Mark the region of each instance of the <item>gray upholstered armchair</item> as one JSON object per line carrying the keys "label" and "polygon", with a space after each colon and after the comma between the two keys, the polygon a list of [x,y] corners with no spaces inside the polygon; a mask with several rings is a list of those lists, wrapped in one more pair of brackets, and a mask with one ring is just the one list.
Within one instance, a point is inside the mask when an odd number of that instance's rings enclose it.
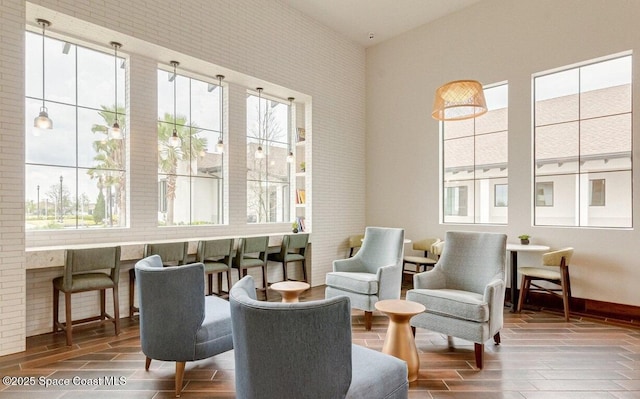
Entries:
{"label": "gray upholstered armchair", "polygon": [[140,339],[142,350],[146,357],[145,369],[148,370],[152,359],[176,362],[175,391],[176,397],[180,397],[185,366],[185,362],[203,359],[233,349],[229,303],[217,296],[204,296],[204,265],[199,263],[175,267],[163,267],[161,256],[153,255],[136,262],[135,269],[137,283],[139,287],[140,329]]}
{"label": "gray upholstered armchair", "polygon": [[475,343],[475,356],[477,368],[483,368],[484,343],[493,336],[496,344],[500,343],[500,331],[503,325],[503,314],[505,281],[506,235],[493,233],[461,232],[447,232],[443,251],[440,259],[432,270],[414,275],[414,289],[407,291],[407,299],[425,305],[427,311],[411,318],[412,327],[418,327],[445,334],[450,337],[458,337]]}
{"label": "gray upholstered armchair", "polygon": [[399,299],[401,291],[404,230],[395,228],[367,227],[361,249],[351,258],[333,261],[333,272],[327,273],[325,297],[330,298],[344,295],[350,297],[352,307],[365,311],[365,330],[371,330],[372,316],[377,301],[387,299]]}
{"label": "gray upholstered armchair", "polygon": [[284,398],[309,399],[364,398],[389,399],[408,398],[407,366],[404,361],[368,348],[351,344],[351,323],[349,299],[345,296],[323,300],[295,303],[265,302],[256,300],[256,293],[252,276],[246,276],[232,287],[230,294],[235,363],[236,395],[237,399],[280,399]]}

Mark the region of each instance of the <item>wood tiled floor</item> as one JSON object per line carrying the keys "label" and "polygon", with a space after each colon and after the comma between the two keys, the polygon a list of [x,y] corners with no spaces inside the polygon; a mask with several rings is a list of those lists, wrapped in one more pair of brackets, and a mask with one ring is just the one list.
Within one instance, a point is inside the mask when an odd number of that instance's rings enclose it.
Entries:
{"label": "wood tiled floor", "polygon": [[[505,325],[502,331],[502,345],[486,344],[485,369],[476,371],[472,343],[455,339],[455,349],[448,349],[446,336],[418,328],[416,339],[421,364],[418,380],[410,385],[410,398],[457,399],[592,399],[623,399],[640,398],[640,329],[576,317],[566,324],[560,314],[528,311],[514,315],[505,308]],[[35,377],[36,384],[29,386],[0,386],[0,399],[25,398],[33,399],[78,398],[173,398],[174,363],[153,361],[149,372],[144,371],[144,356],[140,351],[137,320],[122,319],[122,330],[118,338],[114,336],[112,324],[83,326],[74,331],[74,347],[65,347],[63,333],[49,334],[28,338],[26,352],[0,357],[0,376]],[[209,359],[187,363],[183,398],[234,398],[234,366],[233,351]],[[375,313],[371,332],[364,331],[362,312],[353,311],[353,343],[381,350],[387,326],[387,316]],[[111,379],[112,384],[99,386],[75,385],[46,387],[38,384],[40,377],[50,379]],[[324,294],[324,287],[315,287],[303,294],[301,300],[321,299]],[[278,293],[270,293],[271,300],[279,300]]]}

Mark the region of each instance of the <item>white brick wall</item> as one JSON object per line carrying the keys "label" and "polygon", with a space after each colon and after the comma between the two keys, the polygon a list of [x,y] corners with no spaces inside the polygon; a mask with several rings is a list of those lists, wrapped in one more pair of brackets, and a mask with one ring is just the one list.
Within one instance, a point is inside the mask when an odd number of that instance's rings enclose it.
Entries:
{"label": "white brick wall", "polygon": [[[107,48],[111,39],[124,43],[120,53],[129,55],[129,136],[128,155],[130,160],[129,197],[129,229],[104,231],[28,232],[25,246],[69,245],[83,243],[176,239],[205,236],[254,234],[287,231],[290,223],[271,225],[246,225],[245,140],[245,91],[261,85],[266,92],[284,97],[291,95],[305,102],[305,119],[308,141],[306,160],[310,168],[306,196],[313,199],[313,257],[311,267],[312,285],[324,284],[324,274],[331,270],[331,261],[346,254],[346,237],[364,229],[365,50],[279,1],[251,0],[130,1],[44,0],[31,2],[0,0],[3,39],[0,43],[2,73],[20,86],[16,93],[2,91],[0,109],[3,136],[2,147],[2,204],[2,234],[16,234],[17,252],[7,264],[8,252],[2,249],[2,271],[9,267],[20,271],[22,280],[12,284],[9,301],[27,295],[26,308],[11,318],[16,324],[2,333],[1,349],[11,352],[24,350],[24,336],[51,331],[51,279],[62,272],[61,268],[28,271],[24,278],[23,161],[23,126],[13,115],[23,115],[23,32],[25,19],[31,26],[38,17],[52,20],[50,32],[78,38]],[[156,227],[156,68],[158,63],[166,64],[173,59],[179,60],[183,69],[214,78],[218,72],[227,76],[229,104],[227,164],[229,168],[228,225],[211,227],[180,227],[160,228]],[[74,296],[74,318],[86,317],[97,308],[97,294]],[[128,275],[124,270],[120,283],[121,313],[127,315]],[[6,152],[5,141],[19,147]],[[273,280],[281,271],[272,266]],[[15,27],[10,29],[5,20],[13,21]],[[14,210],[8,215],[4,212],[5,206]],[[8,134],[14,134],[14,140],[6,140]],[[8,321],[3,312],[2,327]]]}
{"label": "white brick wall", "polygon": [[25,3],[20,0],[0,0],[0,99],[0,131],[2,139],[0,143],[0,355],[25,350],[25,297],[24,208],[24,185],[23,181],[24,167],[24,131],[20,116],[24,114],[24,33]]}

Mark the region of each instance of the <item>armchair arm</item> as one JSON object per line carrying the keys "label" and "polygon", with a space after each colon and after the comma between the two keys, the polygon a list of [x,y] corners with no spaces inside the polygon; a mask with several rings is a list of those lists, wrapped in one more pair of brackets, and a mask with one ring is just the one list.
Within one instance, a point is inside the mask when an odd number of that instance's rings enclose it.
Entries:
{"label": "armchair arm", "polygon": [[441,289],[446,288],[446,275],[436,268],[434,269],[420,273],[414,275],[413,280],[415,290],[416,289]]}
{"label": "armchair arm", "polygon": [[333,260],[333,272],[360,272],[364,271],[364,267],[360,259],[356,257],[351,257],[353,258]]}
{"label": "armchair arm", "polygon": [[402,274],[401,266],[397,263],[392,265],[382,266],[377,270],[378,288],[378,296],[379,300],[390,299],[400,299]]}
{"label": "armchair arm", "polygon": [[489,309],[489,324],[490,334],[493,335],[501,329],[503,325],[503,311],[505,291],[505,281],[501,279],[495,279],[490,281],[485,288],[484,295],[484,300],[488,303]]}

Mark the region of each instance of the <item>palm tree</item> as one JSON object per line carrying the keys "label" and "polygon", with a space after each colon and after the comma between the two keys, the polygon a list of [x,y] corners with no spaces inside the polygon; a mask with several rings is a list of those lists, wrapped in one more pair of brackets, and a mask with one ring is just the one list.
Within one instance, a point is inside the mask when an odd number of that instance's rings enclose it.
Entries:
{"label": "palm tree", "polygon": [[[99,164],[94,168],[90,169],[88,173],[92,179],[98,179],[98,184],[102,184],[107,190],[111,190],[111,187],[115,188],[115,197],[117,201],[118,217],[117,221],[118,225],[122,225],[126,219],[126,177],[124,161],[124,140],[108,138],[108,131],[115,121],[115,106],[108,107],[103,105],[98,113],[105,123],[103,124],[93,124],[91,131],[94,133],[104,134],[105,136],[93,142],[93,147],[96,152],[94,159]],[[126,126],[126,117],[124,113],[124,107],[118,107],[118,121],[121,126]]]}
{"label": "palm tree", "polygon": [[187,119],[184,115],[175,117],[175,126],[177,134],[181,141],[181,145],[176,147],[171,146],[168,141],[172,137],[174,125],[174,116],[166,112],[162,122],[158,122],[158,162],[159,168],[167,177],[166,193],[167,207],[166,222],[168,226],[174,224],[174,203],[176,195],[178,166],[183,166],[189,168],[185,174],[190,176],[197,173],[197,168],[192,168],[192,162],[196,160],[203,155],[207,146],[207,138],[198,136],[201,129],[194,125],[186,127]]}

